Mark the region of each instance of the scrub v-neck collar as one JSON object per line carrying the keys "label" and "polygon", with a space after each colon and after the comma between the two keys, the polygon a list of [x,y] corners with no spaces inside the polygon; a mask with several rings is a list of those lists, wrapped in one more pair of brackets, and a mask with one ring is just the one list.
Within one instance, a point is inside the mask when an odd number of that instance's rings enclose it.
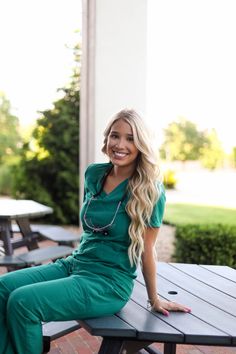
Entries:
{"label": "scrub v-neck collar", "polygon": [[112,195],[118,191],[116,190],[119,190],[123,184],[127,183],[128,179],[127,177],[126,179],[121,182],[108,193],[103,189],[102,188],[101,194],[107,197],[110,197],[108,196]]}

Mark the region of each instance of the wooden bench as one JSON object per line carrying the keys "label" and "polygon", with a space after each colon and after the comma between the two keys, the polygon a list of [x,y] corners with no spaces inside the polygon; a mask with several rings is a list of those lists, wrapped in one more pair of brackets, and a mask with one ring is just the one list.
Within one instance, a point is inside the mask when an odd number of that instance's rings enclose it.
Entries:
{"label": "wooden bench", "polygon": [[5,255],[1,253],[0,258],[0,266],[7,267],[12,267],[12,269],[16,269],[23,268],[27,266],[25,262],[18,257],[14,255]]}
{"label": "wooden bench", "polygon": [[[34,234],[58,243],[60,245],[67,245],[72,247],[76,247],[80,240],[81,235],[76,233],[59,226],[55,225],[39,224],[31,224],[31,228]],[[17,224],[13,224],[12,227],[12,232],[14,233],[18,233],[21,231],[20,230]]]}
{"label": "wooden bench", "polygon": [[50,351],[50,347],[51,341],[52,341],[70,333],[81,328],[81,327],[77,321],[60,321],[56,322],[52,321],[53,322],[43,323],[43,353],[46,353]]}
{"label": "wooden bench", "polygon": [[50,260],[54,261],[55,260],[66,256],[72,254],[73,248],[66,246],[61,246],[55,245],[57,246],[51,246],[43,248],[40,248],[16,255],[9,255],[0,254],[0,266],[10,267],[10,270],[12,270],[31,266],[38,265],[45,261]]}
{"label": "wooden bench", "polygon": [[60,245],[69,245],[73,247],[74,247],[79,243],[81,235],[71,231],[59,226],[53,225],[32,225],[32,229],[37,232],[43,237],[58,243]]}

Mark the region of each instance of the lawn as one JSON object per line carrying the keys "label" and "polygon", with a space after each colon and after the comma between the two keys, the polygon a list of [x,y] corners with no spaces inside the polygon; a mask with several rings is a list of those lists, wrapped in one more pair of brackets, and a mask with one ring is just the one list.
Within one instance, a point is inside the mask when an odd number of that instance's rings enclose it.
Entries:
{"label": "lawn", "polygon": [[164,223],[172,224],[176,225],[181,224],[206,224],[213,223],[220,224],[236,225],[236,209],[233,209],[221,207],[217,207],[201,205],[189,204],[177,203],[175,204],[167,204],[164,219]]}

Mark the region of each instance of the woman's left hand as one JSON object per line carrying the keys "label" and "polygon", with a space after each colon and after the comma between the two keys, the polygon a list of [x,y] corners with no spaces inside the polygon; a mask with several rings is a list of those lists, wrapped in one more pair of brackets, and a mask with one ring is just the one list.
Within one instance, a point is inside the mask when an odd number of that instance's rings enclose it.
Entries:
{"label": "woman's left hand", "polygon": [[191,312],[191,309],[188,307],[184,305],[179,304],[175,302],[164,300],[159,299],[153,303],[151,307],[152,309],[153,310],[162,313],[167,316],[169,315],[169,311],[179,311],[187,313]]}

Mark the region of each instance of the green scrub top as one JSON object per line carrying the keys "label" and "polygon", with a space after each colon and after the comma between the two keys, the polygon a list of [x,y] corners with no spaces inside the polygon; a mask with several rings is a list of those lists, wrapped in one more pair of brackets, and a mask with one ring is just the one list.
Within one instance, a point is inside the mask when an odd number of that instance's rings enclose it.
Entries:
{"label": "green scrub top", "polygon": [[[80,245],[73,253],[73,257],[79,262],[79,269],[91,272],[100,276],[104,276],[117,285],[118,289],[123,296],[129,297],[132,291],[133,285],[133,281],[136,276],[136,266],[131,266],[128,255],[128,248],[130,244],[130,240],[128,230],[130,223],[130,218],[125,209],[128,199],[127,189],[128,179],[120,183],[113,191],[108,194],[101,189],[103,177],[112,166],[112,163],[93,164],[88,167],[85,174],[84,202],[81,211],[81,218],[83,229]],[[162,184],[158,184],[161,193],[158,201],[154,207],[150,222],[150,227],[161,227],[165,204],[165,192]],[[93,232],[86,224],[93,227],[102,227],[110,224],[114,217],[114,221],[108,229],[108,235],[102,232]],[[118,202],[124,198],[120,206],[117,211]],[[102,190],[95,198],[91,200],[92,197]]]}

